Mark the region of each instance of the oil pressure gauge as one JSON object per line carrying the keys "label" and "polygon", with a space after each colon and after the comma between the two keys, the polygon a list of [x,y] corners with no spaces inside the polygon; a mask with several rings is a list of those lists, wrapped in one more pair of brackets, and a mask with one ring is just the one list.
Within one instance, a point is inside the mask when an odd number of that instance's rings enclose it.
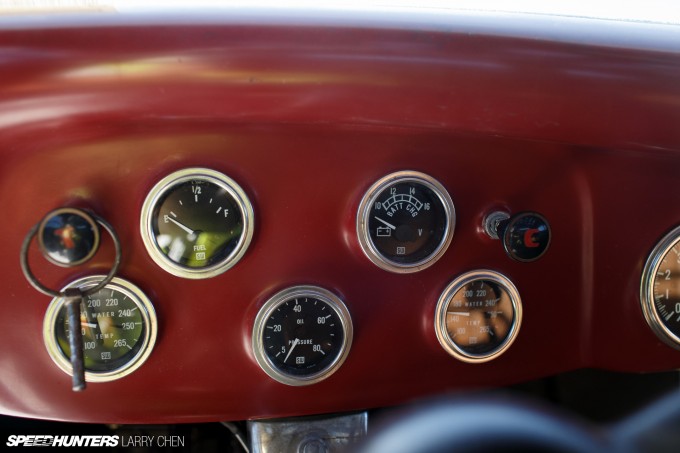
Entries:
{"label": "oil pressure gauge", "polygon": [[141,222],[141,234],[148,253],[159,266],[173,275],[193,279],[210,278],[222,273],[236,264],[244,255],[253,236],[254,220],[253,208],[245,193],[235,181],[223,174],[213,170],[202,168],[189,168],[172,173],[157,183],[147,196],[142,209]]}
{"label": "oil pressure gauge", "polygon": [[351,318],[345,305],[336,295],[325,289],[314,286],[295,286],[282,291],[270,298],[259,311],[255,321],[252,339],[253,352],[260,367],[272,378],[287,385],[298,386],[313,384],[327,378],[339,368],[347,356],[351,345],[353,332]]}
{"label": "oil pressure gauge", "polygon": [[676,349],[680,349],[680,227],[676,227],[659,242],[652,251],[646,263],[642,274],[640,298],[644,315],[649,325],[654,332],[663,342]]}
{"label": "oil pressure gauge", "polygon": [[451,242],[455,225],[455,209],[450,196],[444,187],[433,178],[425,174],[413,171],[400,171],[386,176],[372,185],[364,196],[359,206],[357,217],[357,235],[363,251],[372,262],[381,268],[395,273],[407,273],[416,272],[432,265],[442,256]]}

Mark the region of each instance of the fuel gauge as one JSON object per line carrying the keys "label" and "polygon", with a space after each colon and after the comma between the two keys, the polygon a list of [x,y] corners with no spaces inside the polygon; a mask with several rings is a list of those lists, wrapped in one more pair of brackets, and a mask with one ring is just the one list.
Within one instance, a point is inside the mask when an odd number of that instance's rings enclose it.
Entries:
{"label": "fuel gauge", "polygon": [[455,209],[450,196],[444,187],[433,178],[425,174],[413,171],[402,171],[385,176],[370,187],[360,203],[357,218],[357,232],[359,241],[366,256],[375,264],[383,269],[398,273],[411,273],[427,268],[439,259],[447,249],[452,239],[455,223]]}
{"label": "fuel gauge", "polygon": [[252,239],[254,226],[253,208],[243,189],[233,180],[224,174],[206,168],[188,168],[173,173],[160,180],[149,193],[143,205],[140,225],[142,238],[151,258],[163,269],[176,276],[193,279],[211,278],[224,272],[236,264],[244,255]]}

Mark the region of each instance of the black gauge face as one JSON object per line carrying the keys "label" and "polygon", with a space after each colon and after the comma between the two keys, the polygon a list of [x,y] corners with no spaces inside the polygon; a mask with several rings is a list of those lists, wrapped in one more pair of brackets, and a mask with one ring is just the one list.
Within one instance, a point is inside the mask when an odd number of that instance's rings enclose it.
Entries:
{"label": "black gauge face", "polygon": [[454,280],[443,293],[437,306],[436,319],[436,332],[442,346],[452,355],[461,360],[469,362],[487,361],[502,353],[512,343],[518,331],[521,320],[521,303],[517,291],[509,280],[497,272],[489,271],[472,271]]}
{"label": "black gauge face", "polygon": [[344,341],[344,333],[341,320],[338,315],[328,303],[317,298],[311,297],[301,297],[286,301],[273,311],[271,315],[266,321],[263,342],[265,353],[274,366],[284,373],[293,376],[308,376],[322,371],[330,366],[340,354]]}
{"label": "black gauge face", "polygon": [[200,180],[191,180],[173,186],[160,198],[154,210],[152,227],[157,246],[169,259],[176,263],[189,268],[202,268],[211,266],[224,260],[235,250],[243,231],[243,216],[235,199],[223,188],[211,182]]}
{"label": "black gauge face", "polygon": [[643,269],[641,283],[640,301],[646,321],[659,339],[674,348],[680,350],[680,226],[675,228],[659,241],[650,254]]}
{"label": "black gauge face", "polygon": [[342,302],[332,293],[317,287],[294,287],[277,294],[265,304],[258,315],[255,325],[253,345],[258,363],[273,378],[290,385],[304,385],[316,382],[327,377],[339,367],[346,355],[351,341],[352,329],[348,311]]}
{"label": "black gauge face", "polygon": [[147,197],[142,210],[141,233],[147,250],[154,261],[165,270],[180,277],[196,279],[213,277],[227,270],[239,261],[244,254],[253,236],[253,209],[243,190],[227,176],[213,170],[201,168],[189,168],[172,173],[157,183]]}
{"label": "black gauge face", "polygon": [[384,269],[396,272],[412,272],[428,266],[438,259],[448,246],[453,232],[453,205],[447,192],[440,184],[428,176],[413,172],[401,172],[382,179],[368,191],[360,207],[358,230],[359,238],[363,249],[373,262]]}
{"label": "black gauge face", "polygon": [[[82,333],[85,370],[95,375],[100,380],[111,380],[118,377],[116,371],[125,371],[140,365],[145,360],[153,345],[156,330],[155,315],[149,301],[137,287],[121,279],[114,279],[114,281],[95,293],[87,296],[81,304],[80,328]],[[70,372],[69,320],[63,299],[57,298],[51,303],[45,322],[45,336],[50,354],[58,353],[57,357],[53,357],[61,367]],[[89,277],[75,282],[69,287],[78,287],[86,289],[101,281],[102,277]]]}
{"label": "black gauge face", "polygon": [[[109,371],[122,367],[132,358],[136,356],[141,346],[145,328],[142,316],[138,306],[135,302],[119,291],[105,288],[90,296],[81,304],[81,329],[83,337],[85,368],[89,371]],[[70,357],[67,311],[65,305],[58,314],[55,329],[55,334],[65,357]]]}
{"label": "black gauge face", "polygon": [[425,259],[434,253],[441,243],[445,235],[448,219],[443,205],[436,194],[429,188],[417,182],[403,182],[394,184],[380,193],[371,211],[368,224],[371,239],[377,250],[385,257],[392,261],[400,263],[414,263]]}

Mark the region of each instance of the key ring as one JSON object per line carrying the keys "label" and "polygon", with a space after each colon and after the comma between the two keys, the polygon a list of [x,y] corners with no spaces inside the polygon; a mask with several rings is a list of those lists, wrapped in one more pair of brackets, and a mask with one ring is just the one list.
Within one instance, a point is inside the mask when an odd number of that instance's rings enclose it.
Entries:
{"label": "key ring", "polygon": [[[121,247],[119,239],[111,225],[100,217],[77,208],[60,208],[49,213],[37,224],[30,229],[22,245],[20,257],[21,268],[29,283],[38,291],[49,296],[65,299],[69,326],[70,359],[73,371],[72,378],[72,391],[83,391],[86,387],[83,343],[81,331],[78,327],[80,323],[81,313],[81,304],[88,295],[96,293],[112,281],[121,263]],[[33,239],[38,233],[40,249],[44,257],[53,264],[64,267],[73,267],[86,262],[96,254],[99,245],[100,233],[98,225],[104,228],[112,238],[116,252],[113,266],[105,278],[95,286],[86,290],[68,288],[62,291],[56,291],[43,285],[31,271],[28,261],[28,252]]]}

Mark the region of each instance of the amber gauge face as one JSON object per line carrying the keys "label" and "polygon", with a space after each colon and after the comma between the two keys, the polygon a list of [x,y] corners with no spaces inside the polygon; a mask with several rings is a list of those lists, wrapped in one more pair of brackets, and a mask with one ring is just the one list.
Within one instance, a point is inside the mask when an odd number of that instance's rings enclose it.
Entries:
{"label": "amber gauge face", "polygon": [[643,271],[641,286],[641,301],[644,314],[648,323],[657,336],[663,341],[676,349],[680,349],[680,226],[672,231],[659,242],[650,255]]}
{"label": "amber gauge face", "polygon": [[245,253],[253,234],[253,209],[243,190],[231,179],[225,175],[209,169],[194,168],[178,171],[161,180],[149,193],[142,209],[141,231],[147,250],[156,263],[168,272],[181,277],[196,279],[213,277],[235,265]]}
{"label": "amber gauge face", "polygon": [[435,325],[437,336],[444,349],[458,359],[468,362],[481,362],[490,360],[505,351],[515,339],[521,322],[521,303],[519,295],[513,284],[506,277],[496,272],[483,270],[470,272],[454,280],[446,289],[441,296],[436,310]]}

